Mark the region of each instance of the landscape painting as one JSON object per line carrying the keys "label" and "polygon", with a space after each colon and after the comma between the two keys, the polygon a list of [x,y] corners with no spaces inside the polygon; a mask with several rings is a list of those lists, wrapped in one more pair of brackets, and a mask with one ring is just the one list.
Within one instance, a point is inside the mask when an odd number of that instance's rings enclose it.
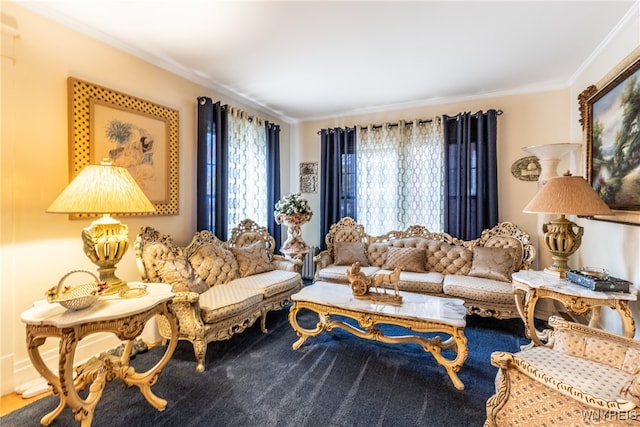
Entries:
{"label": "landscape painting", "polygon": [[591,101],[592,123],[588,150],[589,180],[595,190],[611,209],[640,211],[640,71],[636,65],[606,87]]}

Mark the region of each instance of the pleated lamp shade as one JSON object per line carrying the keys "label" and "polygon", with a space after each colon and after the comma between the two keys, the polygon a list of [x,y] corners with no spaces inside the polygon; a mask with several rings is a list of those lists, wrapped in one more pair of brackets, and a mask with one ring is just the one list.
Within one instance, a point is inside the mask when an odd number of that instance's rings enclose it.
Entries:
{"label": "pleated lamp shade", "polygon": [[86,214],[97,214],[142,213],[155,212],[155,208],[130,174],[126,168],[113,166],[103,161],[100,165],[88,165],[79,173],[49,207],[46,212],[51,213]]}
{"label": "pleated lamp shade", "polygon": [[582,216],[605,215],[613,215],[612,211],[583,177],[577,176],[565,175],[550,178],[527,205],[522,212],[531,213],[561,214]]}

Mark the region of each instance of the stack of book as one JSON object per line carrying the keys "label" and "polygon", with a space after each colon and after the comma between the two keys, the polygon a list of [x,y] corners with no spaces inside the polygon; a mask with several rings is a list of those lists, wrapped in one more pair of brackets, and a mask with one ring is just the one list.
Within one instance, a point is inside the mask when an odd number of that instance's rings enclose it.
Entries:
{"label": "stack of book", "polygon": [[567,278],[570,282],[578,284],[594,291],[611,292],[629,292],[631,282],[606,275],[595,275],[588,271],[583,271],[571,270],[567,272]]}

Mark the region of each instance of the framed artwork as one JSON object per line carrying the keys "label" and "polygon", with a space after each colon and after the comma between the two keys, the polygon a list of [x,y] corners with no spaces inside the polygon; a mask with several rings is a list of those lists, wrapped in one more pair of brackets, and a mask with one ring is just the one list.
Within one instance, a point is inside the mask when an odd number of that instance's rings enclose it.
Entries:
{"label": "framed artwork", "polygon": [[156,208],[156,213],[135,215],[178,215],[178,197],[178,111],[71,77],[68,81],[70,115],[69,116],[70,180],[88,164],[98,164],[105,158],[115,165],[126,167]]}
{"label": "framed artwork", "polygon": [[318,162],[311,162],[307,163],[300,163],[300,193],[317,193],[318,181]]}
{"label": "framed artwork", "polygon": [[615,216],[604,216],[595,218],[605,220],[635,224],[640,223],[640,56],[636,56],[611,77],[600,84],[590,86],[579,95],[580,109],[586,148],[586,173],[588,182],[614,212]]}

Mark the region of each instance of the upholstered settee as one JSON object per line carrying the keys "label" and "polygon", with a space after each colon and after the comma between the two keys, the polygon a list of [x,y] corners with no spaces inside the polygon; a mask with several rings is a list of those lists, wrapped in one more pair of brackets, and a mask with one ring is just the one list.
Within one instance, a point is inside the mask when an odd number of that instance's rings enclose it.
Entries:
{"label": "upholstered settee", "polygon": [[[302,288],[301,261],[289,259],[274,253],[275,242],[264,227],[258,225],[249,218],[231,230],[229,241],[223,242],[209,231],[196,232],[191,242],[185,247],[177,247],[170,236],[161,234],[152,227],[143,227],[136,238],[135,245],[136,259],[143,281],[169,283],[176,295],[173,301],[173,307],[179,322],[179,339],[188,340],[193,343],[198,372],[204,370],[207,344],[212,341],[225,340],[251,326],[260,318],[262,331],[266,333],[266,317],[268,312],[281,309],[290,302],[290,296]],[[157,320],[160,333],[164,339],[170,338],[170,328],[167,320],[160,315]]]}
{"label": "upholstered settee", "polygon": [[348,216],[331,226],[325,238],[327,248],[314,257],[316,267],[315,280],[348,284],[346,272],[357,261],[360,265],[360,270],[369,276],[377,274],[389,274],[396,266],[401,269],[398,285],[399,290],[459,298],[463,299],[468,313],[501,318],[519,318],[511,283],[511,272],[523,269],[529,269],[535,257],[535,249],[530,242],[530,236],[512,223],[504,222],[482,232],[478,239],[463,241],[445,233],[434,233],[419,225],[411,226],[402,231],[391,231],[383,235],[375,236],[366,233],[363,226]]}
{"label": "upholstered settee", "polygon": [[494,352],[491,357],[491,363],[499,369],[496,379],[496,393],[488,399],[486,406],[487,414],[485,426],[545,426],[640,425],[640,341],[570,322],[554,316],[549,319],[549,323],[554,329],[548,346],[535,346],[516,353]]}

